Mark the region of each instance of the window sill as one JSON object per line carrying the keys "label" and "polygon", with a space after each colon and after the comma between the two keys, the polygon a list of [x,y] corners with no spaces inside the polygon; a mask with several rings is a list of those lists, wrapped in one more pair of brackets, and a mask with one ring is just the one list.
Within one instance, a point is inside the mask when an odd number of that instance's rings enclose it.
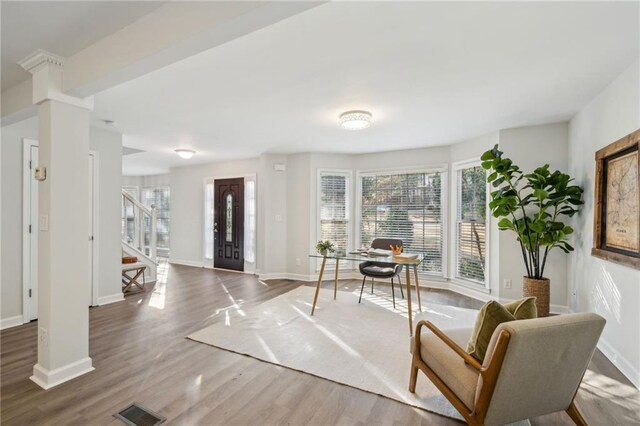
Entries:
{"label": "window sill", "polygon": [[460,286],[480,293],[489,294],[491,293],[491,290],[484,285],[476,282],[459,278],[453,278],[449,280],[451,284]]}

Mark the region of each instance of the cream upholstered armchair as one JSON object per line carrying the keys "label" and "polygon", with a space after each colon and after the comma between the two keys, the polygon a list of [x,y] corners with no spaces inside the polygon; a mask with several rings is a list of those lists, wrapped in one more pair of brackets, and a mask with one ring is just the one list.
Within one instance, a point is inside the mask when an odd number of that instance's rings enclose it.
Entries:
{"label": "cream upholstered armchair", "polygon": [[420,321],[417,325],[412,347],[413,357],[410,379],[409,390],[415,393],[418,371],[424,372],[427,376],[471,425],[500,425],[564,410],[577,425],[587,425],[574,404],[574,399],[605,324],[604,318],[592,313],[580,313],[542,318],[507,322],[499,325],[493,334],[483,363],[481,364],[462,349],[471,335],[471,329],[454,329],[443,332],[428,321]]}

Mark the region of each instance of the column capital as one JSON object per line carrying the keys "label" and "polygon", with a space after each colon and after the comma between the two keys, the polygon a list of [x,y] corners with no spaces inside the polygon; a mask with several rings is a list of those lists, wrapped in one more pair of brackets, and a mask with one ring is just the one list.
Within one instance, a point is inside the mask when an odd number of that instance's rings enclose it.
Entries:
{"label": "column capital", "polygon": [[62,57],[41,49],[39,49],[17,63],[21,66],[21,67],[32,74],[34,74],[46,65],[53,65],[62,68],[66,60]]}
{"label": "column capital", "polygon": [[93,97],[82,99],[65,94],[63,90],[63,70],[65,59],[62,57],[46,51],[42,49],[39,49],[17,63],[24,69],[32,75],[32,100],[35,106],[47,100],[52,100],[65,103],[90,110],[93,110]]}

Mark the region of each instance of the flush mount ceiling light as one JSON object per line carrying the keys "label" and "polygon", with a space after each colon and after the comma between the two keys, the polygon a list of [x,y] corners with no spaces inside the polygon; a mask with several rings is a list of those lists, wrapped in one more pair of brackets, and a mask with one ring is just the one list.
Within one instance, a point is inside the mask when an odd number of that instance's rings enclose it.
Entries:
{"label": "flush mount ceiling light", "polygon": [[181,158],[185,159],[189,159],[194,156],[196,152],[194,150],[188,149],[175,149],[174,152],[176,152]]}
{"label": "flush mount ceiling light", "polygon": [[349,130],[359,130],[369,128],[372,116],[371,112],[358,110],[343,112],[339,117],[342,128]]}

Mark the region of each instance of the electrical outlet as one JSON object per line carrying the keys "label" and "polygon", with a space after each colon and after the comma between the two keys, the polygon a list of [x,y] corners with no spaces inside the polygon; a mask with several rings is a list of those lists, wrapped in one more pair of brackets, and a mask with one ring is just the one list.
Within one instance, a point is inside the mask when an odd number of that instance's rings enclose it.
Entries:
{"label": "electrical outlet", "polygon": [[504,282],[504,288],[507,289],[511,289],[512,287],[512,281],[509,279],[505,279]]}
{"label": "electrical outlet", "polygon": [[48,345],[48,332],[46,328],[40,327],[39,330],[39,340],[41,344],[43,347],[47,347]]}

